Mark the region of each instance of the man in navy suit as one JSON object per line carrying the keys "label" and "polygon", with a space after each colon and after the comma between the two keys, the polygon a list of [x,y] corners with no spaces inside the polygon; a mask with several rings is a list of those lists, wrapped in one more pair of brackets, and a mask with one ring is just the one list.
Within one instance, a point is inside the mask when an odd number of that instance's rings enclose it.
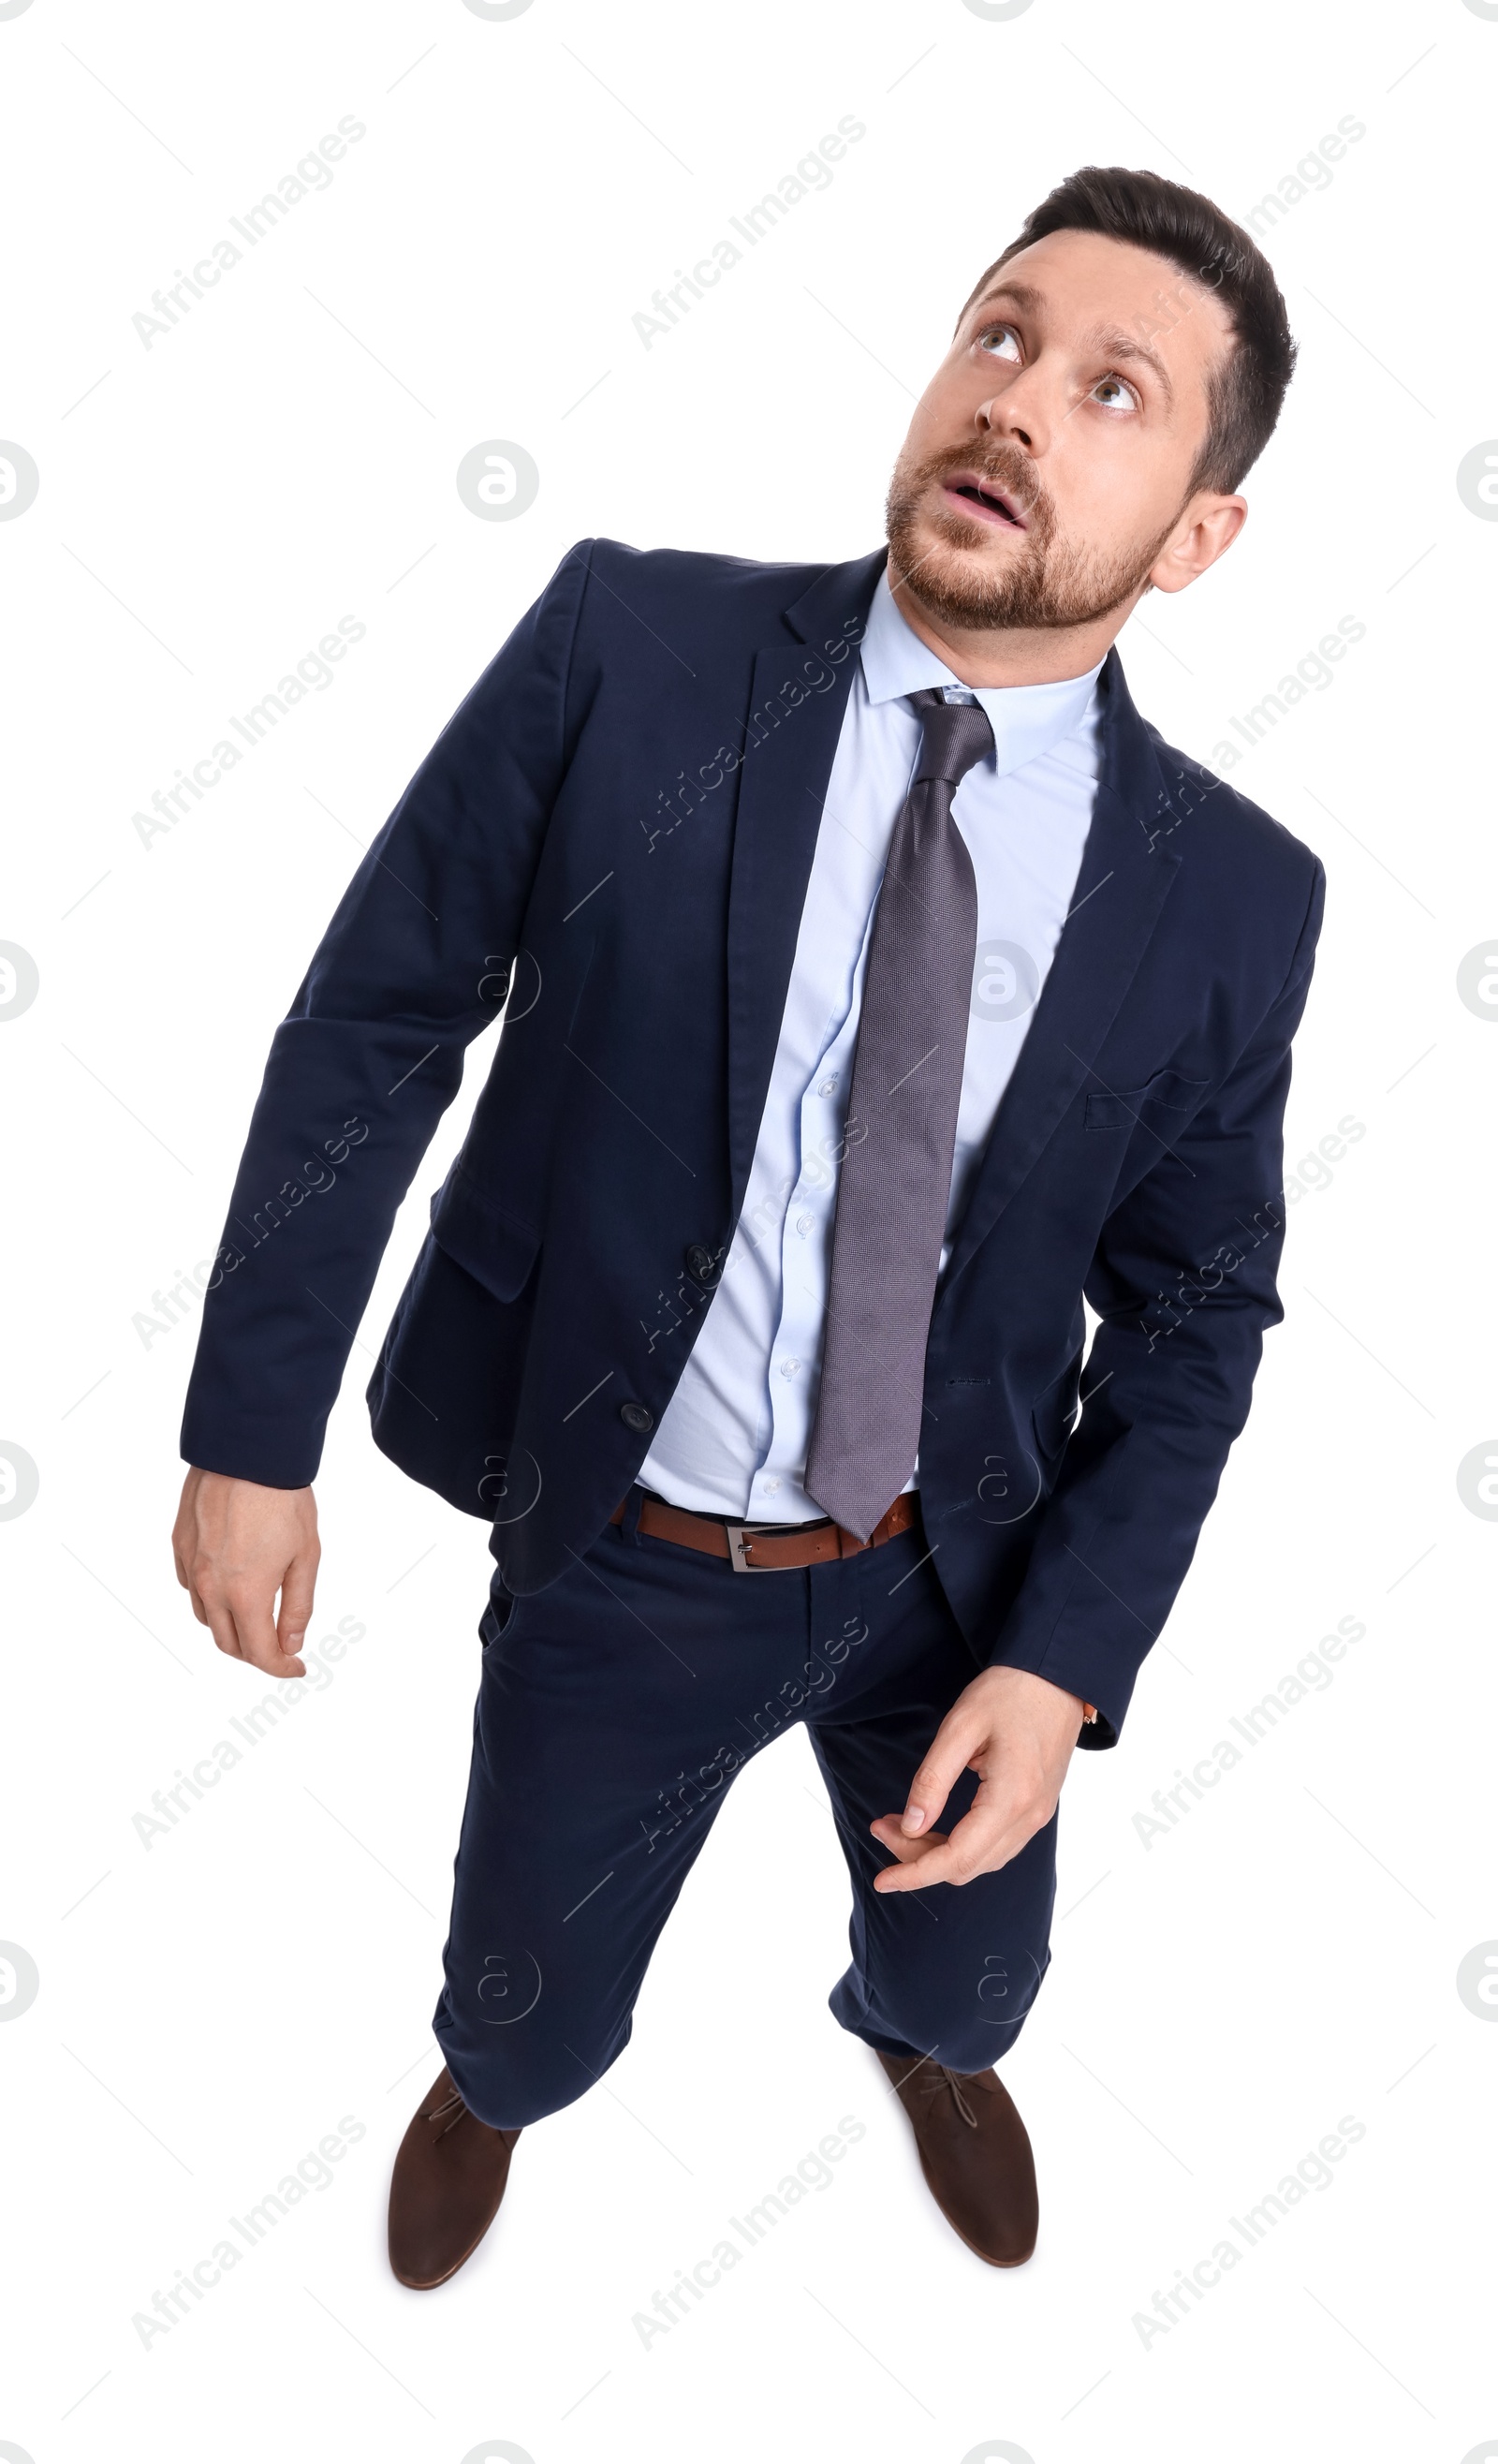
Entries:
{"label": "man in navy suit", "polygon": [[852,1878],[851,1961],[830,2007],[877,2053],[910,2117],[932,2194],[968,2248],[998,2267],[1030,2255],[1038,2212],[1030,2140],[998,2074],[1048,1967],[1058,1794],[1074,1749],[1116,1743],[1138,1668],[1168,1614],[1248,1404],[1264,1330],[1279,1319],[1283,1105],[1321,915],[1323,870],[1307,847],[1136,715],[1113,641],[1145,590],[1182,590],[1228,548],[1246,517],[1239,483],[1271,433],[1294,360],[1282,298],[1254,243],[1206,200],[1151,174],[1089,168],[1057,187],[974,289],[899,455],[883,550],[837,566],[791,566],[579,542],[456,712],[350,884],[271,1049],[206,1303],[185,1420],[177,1570],[220,1648],[285,1680],[300,1676],[318,1549],[312,1487],[325,1425],[393,1219],[478,1033],[502,1012],[497,1056],[369,1382],[376,1441],[411,1475],[490,1525],[493,1577],[437,2035],[445,2059],[395,2160],[389,2252],[403,2283],[432,2286],[463,2265],[497,2211],[519,2130],[581,2095],[623,2049],[648,1955],[736,1771],[788,1725],[806,1723]]}

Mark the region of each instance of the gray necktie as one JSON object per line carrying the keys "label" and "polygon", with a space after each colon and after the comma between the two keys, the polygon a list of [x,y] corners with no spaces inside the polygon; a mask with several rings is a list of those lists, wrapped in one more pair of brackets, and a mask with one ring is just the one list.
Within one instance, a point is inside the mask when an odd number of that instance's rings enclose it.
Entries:
{"label": "gray necktie", "polygon": [[977,703],[948,703],[934,688],[909,695],[923,718],[923,746],[912,787],[896,822],[870,941],[837,1197],[819,1391],[804,1482],[812,1498],[839,1524],[865,1541],[900,1493],[918,1458],[925,1349],[947,1209],[969,1013],[977,928],[977,896],[971,859],[950,813],[956,787],[970,767],[994,748],[989,719]]}

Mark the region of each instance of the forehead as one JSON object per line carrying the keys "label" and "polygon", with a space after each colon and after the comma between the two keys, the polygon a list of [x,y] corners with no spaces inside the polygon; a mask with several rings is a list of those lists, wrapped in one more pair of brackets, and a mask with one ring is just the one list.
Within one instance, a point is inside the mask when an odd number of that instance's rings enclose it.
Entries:
{"label": "forehead", "polygon": [[1034,319],[1047,337],[1065,342],[1115,327],[1147,341],[1174,370],[1203,372],[1228,342],[1231,319],[1211,287],[1183,273],[1174,262],[1141,247],[1085,231],[1052,233],[1017,253],[986,281],[963,319],[965,329],[986,305],[1002,304],[1017,289],[1020,312]]}

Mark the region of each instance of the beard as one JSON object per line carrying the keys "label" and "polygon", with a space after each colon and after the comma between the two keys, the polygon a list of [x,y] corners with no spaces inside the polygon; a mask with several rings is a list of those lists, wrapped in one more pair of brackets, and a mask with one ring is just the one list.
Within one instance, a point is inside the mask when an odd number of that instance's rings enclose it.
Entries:
{"label": "beard", "polygon": [[[902,583],[933,616],[952,626],[980,629],[1060,629],[1083,626],[1114,612],[1139,592],[1176,521],[1149,540],[1106,555],[1063,538],[1053,503],[1024,451],[1000,440],[979,449],[953,448],[914,462],[901,455],[892,478],[885,511],[891,582]],[[1027,526],[997,569],[987,569],[972,555],[988,526],[980,517],[966,517],[944,505],[925,510],[922,501],[931,485],[960,471],[976,473],[1011,495],[1023,512]]]}

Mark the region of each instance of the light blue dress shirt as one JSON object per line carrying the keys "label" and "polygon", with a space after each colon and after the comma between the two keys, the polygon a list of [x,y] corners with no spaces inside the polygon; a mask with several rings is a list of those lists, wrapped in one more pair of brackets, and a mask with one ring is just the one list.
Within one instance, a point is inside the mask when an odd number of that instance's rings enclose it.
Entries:
{"label": "light blue dress shirt", "polygon": [[1096,773],[1096,681],[1100,666],[1071,681],[969,692],[905,624],[881,572],[845,712],[804,902],[776,1054],[739,1223],[687,1363],[638,1478],[675,1504],[738,1520],[794,1523],[822,1513],[802,1485],[817,1390],[843,1125],[852,1081],[862,982],[875,907],[893,826],[912,782],[923,729],[907,694],[930,686],[983,705],[996,746],[957,786],[952,814],[972,857],[978,894],[978,944],[947,1220],[949,1236],[1023,1043],[1071,904],[1091,819]]}

